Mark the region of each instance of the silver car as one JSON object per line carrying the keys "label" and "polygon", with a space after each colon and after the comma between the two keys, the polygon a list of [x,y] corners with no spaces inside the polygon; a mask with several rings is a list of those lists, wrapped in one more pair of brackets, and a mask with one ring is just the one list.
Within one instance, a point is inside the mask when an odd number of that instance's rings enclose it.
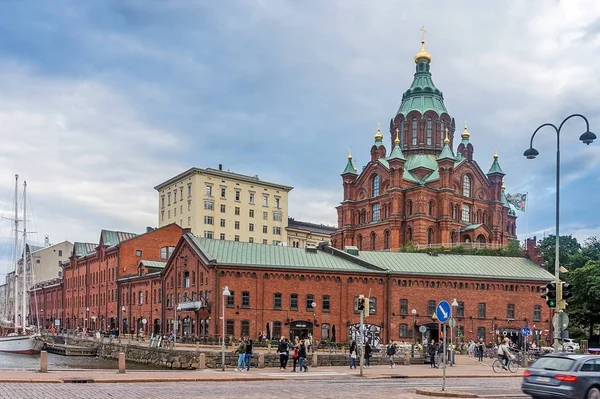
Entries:
{"label": "silver car", "polygon": [[540,358],[524,371],[522,386],[522,391],[535,399],[540,398],[600,399],[600,355],[582,355],[565,353],[563,354],[551,354]]}

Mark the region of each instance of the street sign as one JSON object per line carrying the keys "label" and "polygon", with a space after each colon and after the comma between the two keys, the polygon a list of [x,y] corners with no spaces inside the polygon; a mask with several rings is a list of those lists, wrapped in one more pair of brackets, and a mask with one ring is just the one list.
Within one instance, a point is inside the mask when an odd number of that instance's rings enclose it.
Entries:
{"label": "street sign", "polygon": [[438,303],[438,304],[436,308],[436,315],[438,320],[442,323],[446,323],[450,317],[451,308],[449,303],[447,301],[443,300]]}
{"label": "street sign", "polygon": [[521,329],[521,335],[525,337],[531,335],[531,331],[529,327],[526,326]]}
{"label": "street sign", "polygon": [[60,321],[59,319],[55,319],[54,322],[55,326],[60,326]]}
{"label": "street sign", "polygon": [[422,333],[424,333],[428,330],[427,329],[426,327],[422,325],[422,326],[419,327],[419,331]]}
{"label": "street sign", "polygon": [[448,322],[448,324],[450,328],[454,328],[456,325],[456,320],[454,318],[450,318]]}
{"label": "street sign", "polygon": [[569,323],[569,319],[567,314],[563,312],[558,312],[560,313],[556,313],[553,317],[553,325],[558,325],[560,331],[564,330],[568,327]]}

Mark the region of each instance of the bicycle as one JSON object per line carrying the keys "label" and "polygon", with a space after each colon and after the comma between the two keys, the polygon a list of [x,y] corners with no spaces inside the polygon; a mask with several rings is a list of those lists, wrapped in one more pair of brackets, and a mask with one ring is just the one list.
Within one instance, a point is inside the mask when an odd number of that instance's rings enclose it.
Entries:
{"label": "bicycle", "polygon": [[513,360],[509,355],[509,359],[508,364],[505,369],[504,363],[504,359],[500,358],[497,358],[493,361],[492,366],[493,371],[496,373],[500,372],[507,369],[512,373],[516,373],[519,369],[519,364],[513,361]]}

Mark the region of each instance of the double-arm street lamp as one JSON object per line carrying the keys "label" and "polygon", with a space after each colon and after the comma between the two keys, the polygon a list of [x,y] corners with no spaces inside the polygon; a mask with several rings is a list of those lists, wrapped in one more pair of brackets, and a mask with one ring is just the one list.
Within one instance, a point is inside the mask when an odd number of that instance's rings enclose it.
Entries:
{"label": "double-arm street lamp", "polygon": [[[562,128],[567,121],[574,117],[578,117],[584,120],[586,124],[586,131],[579,138],[584,144],[588,145],[596,139],[596,135],[589,130],[589,123],[586,117],[580,114],[572,114],[563,120],[558,127],[550,123],[544,123],[537,128],[532,135],[530,141],[530,147],[522,154],[528,159],[535,159],[540,153],[533,146],[533,139],[539,130],[547,126],[553,128],[556,133],[557,140],[556,153],[556,183],[555,232],[555,268],[554,272],[555,276],[555,282],[558,290],[560,279],[559,271],[560,267],[559,252],[559,241],[560,203],[560,135]],[[555,322],[553,327],[554,331],[554,342],[553,344],[555,352],[558,352],[560,333],[560,321],[558,316],[554,320]],[[557,305],[562,298],[556,298]]]}

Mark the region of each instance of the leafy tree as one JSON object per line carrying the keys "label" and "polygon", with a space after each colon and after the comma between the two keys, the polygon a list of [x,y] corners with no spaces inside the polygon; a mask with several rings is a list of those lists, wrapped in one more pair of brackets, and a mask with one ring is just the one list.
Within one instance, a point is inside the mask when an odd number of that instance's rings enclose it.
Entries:
{"label": "leafy tree", "polygon": [[[564,266],[568,268],[572,266],[571,261],[573,257],[580,253],[581,247],[576,238],[570,236],[561,236],[559,240],[560,247],[560,251],[559,255],[560,259],[560,265]],[[545,260],[548,264],[548,270],[550,273],[554,273],[555,265],[555,235],[550,235],[538,242],[541,254],[543,255]]]}
{"label": "leafy tree", "polygon": [[523,255],[523,249],[519,240],[510,240],[505,250],[505,256],[514,257],[522,257]]}
{"label": "leafy tree", "polygon": [[566,281],[573,285],[574,296],[567,301],[569,304],[567,311],[570,318],[570,323],[589,329],[589,336],[593,335],[594,327],[600,323],[600,301],[597,299],[600,292],[600,264],[590,260],[585,266],[571,270],[566,275]]}

